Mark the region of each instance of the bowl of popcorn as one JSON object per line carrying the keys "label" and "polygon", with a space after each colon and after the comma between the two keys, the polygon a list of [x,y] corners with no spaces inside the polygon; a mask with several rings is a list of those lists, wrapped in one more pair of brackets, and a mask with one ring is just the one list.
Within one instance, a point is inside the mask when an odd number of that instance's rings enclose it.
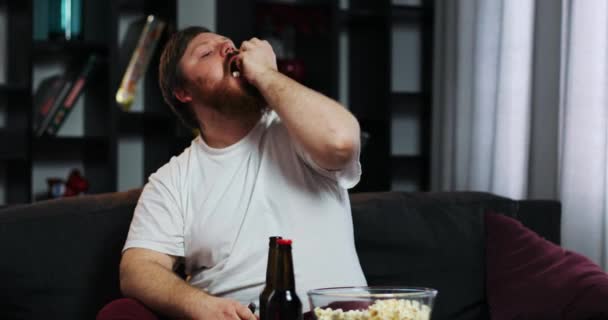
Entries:
{"label": "bowl of popcorn", "polygon": [[429,288],[407,287],[335,287],[310,290],[308,296],[313,313],[316,320],[430,320],[434,300],[437,294],[437,290]]}

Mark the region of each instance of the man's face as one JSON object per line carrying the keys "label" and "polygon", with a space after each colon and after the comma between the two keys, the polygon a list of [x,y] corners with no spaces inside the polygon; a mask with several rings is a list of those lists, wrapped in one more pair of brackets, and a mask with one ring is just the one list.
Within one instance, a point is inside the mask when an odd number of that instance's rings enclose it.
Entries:
{"label": "man's face", "polygon": [[253,86],[246,82],[243,77],[234,78],[231,71],[231,63],[237,50],[230,39],[213,33],[201,33],[192,39],[188,45],[180,61],[180,66],[186,81],[185,93],[195,102],[200,102],[223,113],[237,116],[259,111],[263,108],[263,101]]}

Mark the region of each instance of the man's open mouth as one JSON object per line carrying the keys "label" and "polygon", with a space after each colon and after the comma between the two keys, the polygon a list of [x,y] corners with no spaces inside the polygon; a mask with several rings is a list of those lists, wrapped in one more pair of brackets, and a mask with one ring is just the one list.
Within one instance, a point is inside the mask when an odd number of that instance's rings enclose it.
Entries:
{"label": "man's open mouth", "polygon": [[240,77],[240,71],[236,63],[236,56],[238,53],[238,51],[235,51],[231,53],[229,59],[229,71],[233,77],[237,78]]}

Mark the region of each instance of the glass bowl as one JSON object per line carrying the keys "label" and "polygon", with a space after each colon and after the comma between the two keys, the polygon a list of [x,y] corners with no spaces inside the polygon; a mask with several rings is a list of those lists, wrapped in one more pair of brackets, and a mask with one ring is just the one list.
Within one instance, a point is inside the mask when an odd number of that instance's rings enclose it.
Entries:
{"label": "glass bowl", "polygon": [[429,320],[437,292],[436,289],[415,287],[342,287],[315,289],[307,292],[314,319],[319,320]]}

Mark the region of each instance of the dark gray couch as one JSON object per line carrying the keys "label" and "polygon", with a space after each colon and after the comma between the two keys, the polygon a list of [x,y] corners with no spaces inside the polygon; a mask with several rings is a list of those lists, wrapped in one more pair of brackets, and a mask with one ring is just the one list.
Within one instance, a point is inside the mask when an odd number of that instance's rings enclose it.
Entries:
{"label": "dark gray couch", "polygon": [[[440,291],[433,319],[488,319],[484,270],[485,264],[484,243],[484,213],[488,211],[498,212],[514,217],[552,242],[560,244],[560,203],[552,201],[514,201],[484,193],[392,193],[355,194],[351,197],[357,249],[365,273],[370,285],[432,286]],[[118,272],[120,253],[140,190],[55,200],[3,209],[0,213],[0,319],[93,319],[96,313],[104,304],[120,296]]]}

